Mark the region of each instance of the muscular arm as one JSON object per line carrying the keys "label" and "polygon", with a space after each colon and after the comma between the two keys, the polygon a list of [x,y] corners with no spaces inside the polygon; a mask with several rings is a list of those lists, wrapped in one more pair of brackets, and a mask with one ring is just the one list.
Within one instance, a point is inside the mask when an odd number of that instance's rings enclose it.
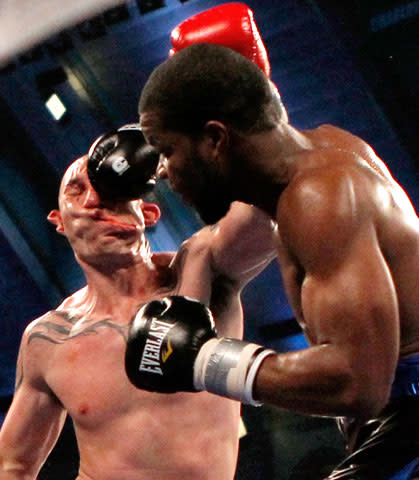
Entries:
{"label": "muscular arm", "polygon": [[35,479],[42,465],[55,444],[64,422],[66,414],[61,405],[38,375],[37,353],[29,358],[26,332],[23,337],[18,359],[16,389],[14,398],[0,432],[0,480],[30,480]]}
{"label": "muscular arm", "polygon": [[379,246],[366,189],[352,175],[336,174],[327,178],[315,179],[298,187],[285,196],[279,210],[282,240],[292,261],[303,274],[302,283],[292,291],[299,292],[299,298],[292,299],[294,304],[299,306],[301,319],[306,324],[312,343],[311,348],[297,352],[268,357],[262,365],[256,380],[256,397],[265,402],[311,414],[369,416],[378,412],[388,400],[399,348],[399,323],[397,299],[392,277]]}

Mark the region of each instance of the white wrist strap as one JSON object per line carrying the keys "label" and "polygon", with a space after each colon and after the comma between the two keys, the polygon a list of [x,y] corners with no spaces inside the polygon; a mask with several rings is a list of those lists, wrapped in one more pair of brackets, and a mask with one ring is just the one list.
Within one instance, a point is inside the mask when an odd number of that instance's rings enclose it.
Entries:
{"label": "white wrist strap", "polygon": [[197,390],[204,390],[245,403],[256,406],[263,405],[253,399],[253,386],[256,375],[263,360],[269,355],[275,354],[275,352],[256,344],[229,338],[212,339],[205,343],[198,354],[194,367],[194,385]]}
{"label": "white wrist strap", "polygon": [[118,128],[118,132],[122,131],[133,130],[137,131],[141,131],[141,128],[139,123],[133,123],[129,124],[126,124]]}

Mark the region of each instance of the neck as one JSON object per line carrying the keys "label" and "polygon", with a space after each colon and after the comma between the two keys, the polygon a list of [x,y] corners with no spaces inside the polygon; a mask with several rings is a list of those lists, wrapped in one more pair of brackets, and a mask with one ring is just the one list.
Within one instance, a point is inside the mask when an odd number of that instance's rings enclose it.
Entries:
{"label": "neck", "polygon": [[268,213],[272,218],[276,218],[277,205],[280,195],[297,173],[297,155],[303,151],[311,148],[311,144],[305,135],[292,127],[287,123],[280,123],[275,129],[265,132],[248,136],[239,136],[233,144],[234,154],[234,191],[236,199],[254,205]]}
{"label": "neck", "polygon": [[133,307],[151,300],[168,289],[170,280],[167,265],[157,265],[153,262],[151,252],[147,255],[139,255],[131,262],[125,264],[113,265],[107,262],[107,268],[99,268],[81,261],[79,262],[82,267],[86,277],[87,285],[80,303],[80,307],[86,316],[114,316],[115,311],[119,315],[125,311],[131,312]]}

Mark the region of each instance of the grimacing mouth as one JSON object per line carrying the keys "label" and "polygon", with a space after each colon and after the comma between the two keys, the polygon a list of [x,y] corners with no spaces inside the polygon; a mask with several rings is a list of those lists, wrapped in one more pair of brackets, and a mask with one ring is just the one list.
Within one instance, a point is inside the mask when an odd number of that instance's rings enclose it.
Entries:
{"label": "grimacing mouth", "polygon": [[103,222],[114,226],[119,227],[125,230],[136,230],[138,226],[134,223],[123,220],[119,216],[110,215],[105,213],[100,210],[96,211],[85,216],[95,221]]}

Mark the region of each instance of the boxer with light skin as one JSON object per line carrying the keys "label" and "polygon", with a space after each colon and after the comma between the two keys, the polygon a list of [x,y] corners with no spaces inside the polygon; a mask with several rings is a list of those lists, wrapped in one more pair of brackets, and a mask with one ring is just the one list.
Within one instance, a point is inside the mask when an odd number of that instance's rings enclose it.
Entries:
{"label": "boxer with light skin", "polygon": [[[32,322],[24,332],[18,359],[15,396],[0,433],[0,480],[34,480],[57,439],[67,414],[73,420],[80,456],[79,480],[233,480],[235,472],[239,437],[240,403],[207,393],[179,393],[169,396],[137,389],[128,381],[123,364],[131,321],[140,307],[151,300],[169,295],[184,295],[199,300],[211,308],[218,331],[223,335],[241,337],[243,333],[243,317],[240,299],[240,290],[274,258],[275,227],[269,217],[256,209],[240,203],[233,204],[227,216],[216,225],[204,228],[184,243],[177,254],[171,252],[153,253],[146,238],[146,228],[155,225],[161,215],[158,206],[140,199],[129,201],[102,200],[90,184],[86,168],[87,158],[83,157],[74,162],[65,173],[59,190],[59,208],[48,215],[57,231],[68,239],[86,278],[86,286],[65,299],[60,306]],[[243,248],[249,253],[242,256]]]}
{"label": "boxer with light skin", "polygon": [[[323,125],[309,131],[299,131],[289,123],[283,106],[277,104],[269,79],[253,63],[229,48],[202,43],[184,48],[155,69],[142,91],[139,107],[141,129],[148,142],[167,158],[158,171],[187,202],[212,221],[220,217],[234,200],[256,205],[278,222],[280,234],[277,254],[289,300],[309,342],[309,348],[298,352],[279,354],[247,345],[243,340],[213,338],[193,348],[194,358],[190,365],[194,380],[189,388],[209,391],[245,402],[259,401],[305,414],[346,418],[343,423],[349,456],[328,478],[346,480],[388,479],[404,466],[418,461],[419,343],[419,304],[416,285],[419,277],[419,220],[410,199],[372,148],[360,138],[331,125]],[[148,312],[146,308],[134,332],[137,344],[149,335]],[[185,333],[185,342],[174,356],[181,358],[190,347]],[[193,338],[194,324],[182,320],[183,328]],[[149,385],[150,378],[140,375],[135,380],[137,386]],[[234,351],[235,361],[224,362],[221,353]],[[206,201],[213,192],[217,197],[216,206]],[[164,342],[172,337],[169,331]]]}

